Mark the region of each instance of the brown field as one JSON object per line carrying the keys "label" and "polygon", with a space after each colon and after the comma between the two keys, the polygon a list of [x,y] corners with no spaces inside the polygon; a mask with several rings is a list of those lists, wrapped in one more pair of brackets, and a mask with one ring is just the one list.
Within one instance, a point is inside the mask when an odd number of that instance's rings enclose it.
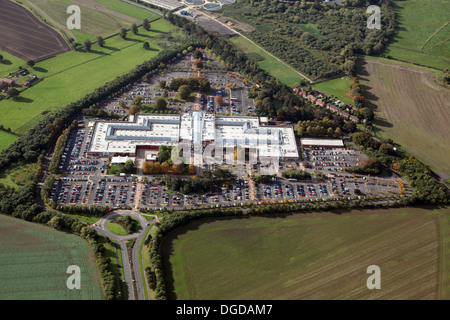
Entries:
{"label": "brown field", "polygon": [[441,176],[445,178],[450,177],[450,125],[450,90],[438,85],[434,80],[435,75],[429,71],[378,59],[363,58],[359,60],[359,72],[360,82],[369,107],[373,109],[377,119],[375,123],[378,134],[384,138],[391,138],[409,152],[428,165]]}
{"label": "brown field", "polygon": [[39,20],[39,19],[22,6],[7,0],[0,0],[0,35],[0,49],[10,53],[24,60],[32,60],[37,61],[45,59],[63,52],[70,51],[70,47],[59,33]]}
{"label": "brown field", "polygon": [[[227,300],[231,299],[256,300],[350,299],[354,300],[389,299],[449,299],[449,278],[447,274],[449,263],[449,244],[444,238],[449,232],[448,209],[437,210],[422,208],[391,208],[384,210],[354,210],[340,214],[334,214],[328,212],[265,217],[206,219],[193,222],[172,232],[163,242],[162,248],[169,298],[195,300],[210,299]],[[369,265],[378,265],[381,270],[381,290],[370,290],[365,286],[369,276],[366,272]]]}

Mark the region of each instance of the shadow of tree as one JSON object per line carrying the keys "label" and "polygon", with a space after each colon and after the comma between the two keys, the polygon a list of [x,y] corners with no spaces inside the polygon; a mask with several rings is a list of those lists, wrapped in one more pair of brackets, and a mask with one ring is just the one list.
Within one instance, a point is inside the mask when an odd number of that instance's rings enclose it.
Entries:
{"label": "shadow of tree", "polygon": [[18,102],[29,103],[33,102],[35,100],[25,97],[19,96],[14,99],[14,100]]}
{"label": "shadow of tree", "polygon": [[111,51],[118,52],[116,51],[120,51],[120,49],[114,47],[108,46],[104,46],[102,47]]}
{"label": "shadow of tree", "polygon": [[47,69],[40,67],[35,67],[32,69],[38,72],[47,73],[48,71]]}

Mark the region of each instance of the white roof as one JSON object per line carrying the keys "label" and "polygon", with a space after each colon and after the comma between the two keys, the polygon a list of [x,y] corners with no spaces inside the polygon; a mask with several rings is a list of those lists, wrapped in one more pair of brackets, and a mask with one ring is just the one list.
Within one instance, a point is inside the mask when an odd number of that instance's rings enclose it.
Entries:
{"label": "white roof", "polygon": [[260,156],[299,157],[294,132],[292,126],[274,127],[261,126],[258,117],[238,117],[216,116],[212,114],[197,112],[192,112],[179,115],[159,115],[137,114],[133,122],[115,121],[96,121],[89,151],[103,153],[135,153],[137,146],[158,146],[163,145],[174,146],[185,140],[200,145],[214,141],[225,146],[241,145],[247,148],[257,148]]}
{"label": "white roof", "polygon": [[341,139],[320,139],[309,138],[305,138],[301,139],[301,145],[323,146],[330,146],[343,147],[344,145],[343,140]]}
{"label": "white roof", "polygon": [[124,157],[119,156],[115,157],[112,157],[111,162],[112,163],[124,163],[129,160],[135,161],[135,158],[133,157],[126,157],[128,156]]}

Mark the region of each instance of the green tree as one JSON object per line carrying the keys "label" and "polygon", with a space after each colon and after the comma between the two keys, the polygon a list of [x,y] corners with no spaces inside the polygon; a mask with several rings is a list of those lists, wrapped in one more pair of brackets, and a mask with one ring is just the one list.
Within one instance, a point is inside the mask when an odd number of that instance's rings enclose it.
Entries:
{"label": "green tree", "polygon": [[167,103],[165,99],[160,97],[157,97],[155,100],[155,110],[158,111],[165,111],[167,108]]}
{"label": "green tree", "polygon": [[147,19],[147,18],[143,20],[143,28],[148,31],[148,29],[149,31],[151,27],[149,19]]}
{"label": "green tree", "polygon": [[158,162],[162,163],[162,164],[166,162],[170,164],[171,163],[171,155],[172,149],[173,147],[164,146],[160,146],[159,149],[157,159]]}
{"label": "green tree", "polygon": [[120,31],[120,33],[119,34],[122,39],[126,39],[127,34],[127,30],[125,28],[121,28]]}
{"label": "green tree", "polygon": [[127,160],[124,165],[124,169],[125,173],[133,173],[135,168],[134,164],[132,160]]}
{"label": "green tree", "polygon": [[12,98],[14,99],[18,97],[19,95],[19,90],[15,89],[17,88],[11,87],[7,90],[6,94],[6,98],[8,99]]}
{"label": "green tree", "polygon": [[90,52],[91,50],[92,43],[91,42],[89,39],[86,39],[84,43],[84,47],[87,52]]}
{"label": "green tree", "polygon": [[138,113],[142,110],[140,106],[134,105],[132,105],[128,111],[128,114],[133,115],[137,114]]}
{"label": "green tree", "polygon": [[143,48],[146,50],[149,50],[150,48],[150,46],[148,42],[146,40],[143,44]]}
{"label": "green tree", "polygon": [[368,121],[372,121],[374,119],[374,115],[373,111],[368,108],[363,108],[359,110],[360,114]]}
{"label": "green tree", "polygon": [[138,27],[136,26],[137,25],[133,23],[131,27],[131,29],[132,33],[136,35],[138,32]]}
{"label": "green tree", "polygon": [[195,50],[194,54],[193,55],[195,59],[199,59],[203,60],[203,55],[201,51],[202,50]]}
{"label": "green tree", "polygon": [[139,107],[142,107],[142,97],[140,96],[135,97],[132,101],[132,105],[135,105]]}
{"label": "green tree", "polygon": [[30,59],[31,60],[27,60],[26,64],[31,67],[33,68],[35,64],[35,62],[34,61]]}
{"label": "green tree", "polygon": [[186,99],[190,96],[191,92],[191,90],[189,86],[187,85],[181,85],[178,90],[178,92],[180,96],[180,98],[185,100]]}
{"label": "green tree", "polygon": [[105,43],[105,41],[102,36],[98,36],[97,39],[97,44],[101,47],[103,47]]}

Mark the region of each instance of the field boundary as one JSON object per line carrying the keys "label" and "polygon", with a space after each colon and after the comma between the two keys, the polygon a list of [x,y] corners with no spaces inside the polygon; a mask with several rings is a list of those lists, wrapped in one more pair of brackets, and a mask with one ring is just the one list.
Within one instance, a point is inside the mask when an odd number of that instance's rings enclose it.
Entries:
{"label": "field boundary", "polygon": [[445,28],[450,22],[450,21],[448,21],[438,28],[426,41],[420,48],[419,50],[422,50],[432,39],[432,38]]}

